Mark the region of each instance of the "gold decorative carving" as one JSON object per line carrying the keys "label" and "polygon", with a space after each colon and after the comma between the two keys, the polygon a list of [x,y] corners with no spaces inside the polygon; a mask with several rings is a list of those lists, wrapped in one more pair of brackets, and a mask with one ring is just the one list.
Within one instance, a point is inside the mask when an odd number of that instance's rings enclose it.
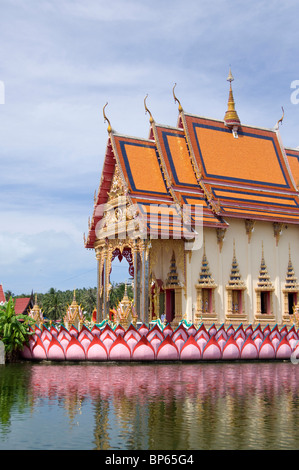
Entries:
{"label": "gold decorative carving", "polygon": [[69,328],[73,325],[79,330],[79,332],[82,327],[85,318],[81,307],[77,302],[76,300],[75,289],[73,295],[73,300],[71,304],[67,309],[66,314],[64,317],[64,323],[68,329]]}
{"label": "gold decorative carving", "polygon": [[112,132],[112,128],[109,120],[106,115],[105,110],[105,109],[108,104],[108,102],[104,105],[103,110],[103,112],[104,122],[108,122],[108,126],[107,130],[109,134]]}
{"label": "gold decorative carving", "polygon": [[216,228],[217,242],[219,246],[220,252],[222,251],[223,243],[225,236],[226,232],[226,228]]}
{"label": "gold decorative carving", "polygon": [[150,271],[151,273],[155,273],[155,267],[159,264],[159,260],[161,260],[162,250],[166,253],[173,252],[175,253],[176,260],[176,264],[179,271],[184,280],[183,282],[185,285],[185,272],[184,249],[184,240],[168,239],[163,239],[165,240],[157,239],[151,240],[151,244]]}
{"label": "gold decorative carving", "polygon": [[177,84],[175,83],[173,87],[173,93],[174,101],[178,103],[178,109],[180,113],[181,111],[182,113],[183,109],[180,102],[176,96],[174,90]]}
{"label": "gold decorative carving", "polygon": [[283,226],[284,224],[276,222],[274,222],[273,225],[274,236],[276,240],[276,245],[277,247],[282,233]]}
{"label": "gold decorative carving", "polygon": [[253,231],[254,231],[254,229],[256,221],[251,219],[245,219],[245,223],[246,233],[248,237],[248,243],[250,243]]}
{"label": "gold decorative carving", "polygon": [[122,196],[126,194],[126,192],[124,188],[124,183],[122,178],[121,175],[118,164],[116,164],[110,190],[108,193],[109,198],[108,199],[108,200],[111,204],[111,201],[119,196]]}
{"label": "gold decorative carving", "polygon": [[261,291],[272,291],[275,289],[274,288],[270,279],[264,257],[264,253],[263,242],[262,244],[262,255],[260,268],[257,286],[256,290],[257,289]]}
{"label": "gold decorative carving", "polygon": [[42,310],[39,306],[37,300],[37,294],[35,294],[35,302],[33,308],[29,311],[28,316],[34,320],[37,325],[41,328],[44,322],[44,319]]}

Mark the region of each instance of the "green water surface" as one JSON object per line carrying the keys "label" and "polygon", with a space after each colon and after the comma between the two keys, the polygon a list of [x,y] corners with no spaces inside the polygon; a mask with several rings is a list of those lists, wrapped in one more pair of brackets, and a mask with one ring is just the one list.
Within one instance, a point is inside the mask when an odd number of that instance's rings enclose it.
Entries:
{"label": "green water surface", "polygon": [[299,448],[299,365],[285,362],[246,363],[174,363],[154,364],[88,363],[81,364],[25,363],[0,365],[0,449],[51,450],[69,449],[128,450],[191,450],[236,449],[286,450]]}

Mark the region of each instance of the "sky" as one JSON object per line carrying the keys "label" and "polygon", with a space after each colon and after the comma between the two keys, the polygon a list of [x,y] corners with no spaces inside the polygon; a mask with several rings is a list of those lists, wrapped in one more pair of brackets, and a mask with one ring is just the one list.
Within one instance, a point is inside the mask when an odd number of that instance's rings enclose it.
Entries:
{"label": "sky", "polygon": [[[281,106],[286,112],[280,130],[284,146],[294,148],[299,146],[299,105],[294,98],[294,87],[299,79],[299,30],[298,26],[299,6],[297,0],[254,0],[245,3],[240,0],[151,0],[0,0],[0,281],[5,291],[10,290],[16,295],[33,292],[46,293],[51,287],[62,290],[96,286],[96,262],[94,252],[84,248],[83,235],[88,233],[88,217],[92,216],[94,191],[98,190],[108,136],[102,110],[107,101],[106,113],[114,130],[122,134],[147,138],[149,134],[149,116],[145,114],[143,100],[148,93],[147,104],[156,122],[172,126],[177,124],[178,110],[172,95],[173,84],[177,83],[176,94],[186,112],[222,120],[226,110],[229,85],[227,80],[230,65],[234,77],[233,88],[237,111],[242,123],[272,129],[282,114]],[[124,261],[113,269],[111,280],[117,282],[128,279],[128,266]]]}

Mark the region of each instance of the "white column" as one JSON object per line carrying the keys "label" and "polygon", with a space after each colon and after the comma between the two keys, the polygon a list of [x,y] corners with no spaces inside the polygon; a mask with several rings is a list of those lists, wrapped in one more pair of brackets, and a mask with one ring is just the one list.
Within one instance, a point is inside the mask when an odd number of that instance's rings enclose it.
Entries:
{"label": "white column", "polygon": [[275,280],[274,284],[275,290],[273,293],[273,313],[275,317],[277,323],[280,324],[282,323],[282,314],[283,306],[281,303],[281,294],[280,275],[279,277],[280,269],[280,259],[279,255],[278,242],[277,245],[275,240],[274,253],[275,251],[274,267],[275,265]]}
{"label": "white column", "polygon": [[184,252],[185,259],[186,273],[186,312],[187,322],[193,322],[194,320],[192,317],[192,268],[191,270],[192,251],[190,250]]}
{"label": "white column", "polygon": [[247,277],[246,281],[248,297],[247,295],[247,303],[245,302],[246,313],[248,317],[248,322],[253,324],[254,320],[255,307],[254,298],[254,293],[253,284],[252,271],[251,244],[249,240],[248,239],[247,248]]}
{"label": "white column", "polygon": [[218,290],[220,302],[220,304],[218,307],[218,312],[216,306],[216,310],[217,316],[219,323],[224,323],[225,321],[225,316],[227,309],[225,294],[225,287],[223,277],[223,261],[222,250],[218,245]]}

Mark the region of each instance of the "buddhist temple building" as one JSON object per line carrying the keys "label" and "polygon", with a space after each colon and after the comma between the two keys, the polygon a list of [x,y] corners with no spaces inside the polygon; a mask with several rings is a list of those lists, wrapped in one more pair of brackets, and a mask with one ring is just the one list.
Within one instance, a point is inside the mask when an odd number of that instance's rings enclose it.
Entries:
{"label": "buddhist temple building", "polygon": [[84,238],[85,248],[95,251],[98,278],[97,322],[105,319],[109,313],[110,274],[113,260],[117,257],[126,259],[129,273],[133,279],[134,304],[139,321],[147,323],[163,316],[172,325],[178,325],[182,319],[197,325],[203,322],[207,324],[291,324],[294,306],[299,302],[299,286],[297,279],[299,272],[298,246],[299,242],[299,150],[284,147],[280,133],[281,118],[272,129],[249,126],[238,115],[233,93],[233,75],[229,72],[228,104],[224,104],[223,120],[190,114],[184,110],[173,89],[174,100],[178,107],[177,125],[173,126],[157,123],[148,108],[146,98],[144,102],[145,110],[149,117],[149,138],[130,137],[114,131],[106,114],[106,104],[103,110],[105,120],[108,124],[108,138],[99,189],[95,194],[93,213],[89,220],[88,233]]}

